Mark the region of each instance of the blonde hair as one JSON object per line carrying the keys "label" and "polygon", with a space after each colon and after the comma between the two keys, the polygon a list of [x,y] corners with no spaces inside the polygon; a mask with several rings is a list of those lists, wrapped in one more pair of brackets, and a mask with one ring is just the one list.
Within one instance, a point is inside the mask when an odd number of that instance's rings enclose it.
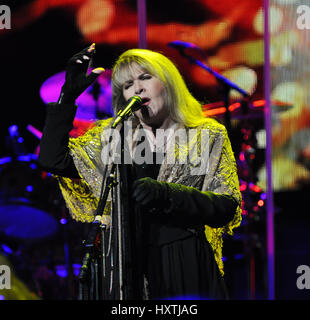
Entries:
{"label": "blonde hair", "polygon": [[140,68],[159,79],[163,84],[165,89],[164,94],[165,105],[168,110],[171,119],[188,127],[194,127],[200,125],[206,121],[206,119],[202,113],[201,103],[194,98],[187,87],[180,73],[172,61],[160,53],[145,49],[130,49],[123,53],[118,59],[113,67],[112,76],[112,104],[116,113],[126,102],[123,96],[123,85],[132,75],[132,67],[133,63],[138,64]]}

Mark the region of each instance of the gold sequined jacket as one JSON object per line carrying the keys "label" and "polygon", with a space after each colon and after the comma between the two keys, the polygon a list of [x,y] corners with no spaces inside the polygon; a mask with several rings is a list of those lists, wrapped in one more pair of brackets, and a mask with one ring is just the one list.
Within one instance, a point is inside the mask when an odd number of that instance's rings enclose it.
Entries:
{"label": "gold sequined jacket", "polygon": [[[225,127],[213,119],[208,118],[203,125],[195,128],[185,128],[179,125],[179,128],[185,130],[188,139],[183,141],[175,139],[175,148],[168,148],[167,153],[161,165],[157,180],[176,183],[194,187],[201,191],[209,191],[220,194],[231,195],[239,204],[232,220],[223,227],[215,228],[205,225],[205,235],[213,250],[220,272],[224,274],[223,268],[222,255],[223,234],[226,233],[232,236],[234,228],[241,224],[241,198],[235,160],[230,141]],[[70,213],[75,220],[85,222],[92,222],[98,204],[103,174],[105,167],[102,158],[102,151],[106,143],[105,133],[111,126],[111,119],[97,121],[95,126],[78,138],[69,138],[69,149],[75,165],[82,179],[72,179],[64,177],[58,177],[60,187]],[[207,165],[203,167],[204,173],[197,167],[199,163],[197,155],[203,155],[207,161]],[[139,124],[133,122],[132,141],[131,147],[134,148],[136,133],[139,128]],[[111,206],[106,205],[104,214],[109,216]],[[192,158],[191,161],[184,161],[190,154]],[[194,148],[200,152],[193,152]]]}

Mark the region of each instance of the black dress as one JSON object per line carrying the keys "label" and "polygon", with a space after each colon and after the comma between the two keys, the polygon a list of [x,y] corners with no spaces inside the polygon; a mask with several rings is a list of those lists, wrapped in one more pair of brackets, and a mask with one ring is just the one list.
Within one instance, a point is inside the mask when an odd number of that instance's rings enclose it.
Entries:
{"label": "black dress", "polygon": [[[148,285],[150,299],[229,299],[224,281],[220,273],[211,247],[205,236],[203,225],[195,230],[189,231],[186,226],[166,214],[159,211],[149,210],[149,208],[141,208],[142,224],[143,231],[142,236],[142,243],[146,244],[143,251],[144,271]],[[153,153],[153,164],[134,165],[134,174],[136,179],[146,177],[150,177],[156,180],[158,176],[160,168],[160,164],[155,164],[156,153]]]}
{"label": "black dress", "polygon": [[[155,212],[149,208],[135,206],[135,211],[141,219],[141,229],[139,233],[141,237],[142,256],[140,260],[142,264],[142,269],[146,279],[150,299],[228,299],[225,284],[215,260],[213,251],[204,234],[204,226],[189,230],[187,225],[179,219],[177,215],[168,215],[159,211]],[[69,154],[68,149],[69,134],[77,107],[70,105],[49,105],[43,135],[40,146],[39,162],[44,169],[58,175],[74,178],[79,177],[72,158]],[[133,175],[132,180],[144,177],[150,177],[156,180],[161,165],[144,164],[135,165],[131,171]]]}

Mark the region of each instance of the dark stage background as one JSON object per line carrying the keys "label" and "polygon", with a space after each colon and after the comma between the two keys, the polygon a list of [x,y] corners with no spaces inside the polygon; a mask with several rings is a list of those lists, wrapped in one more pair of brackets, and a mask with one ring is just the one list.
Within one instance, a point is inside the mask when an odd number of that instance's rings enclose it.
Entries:
{"label": "dark stage background", "polygon": [[[4,3],[11,9],[11,29],[0,29],[1,99],[0,153],[0,185],[1,199],[8,190],[18,199],[17,206],[9,207],[1,200],[0,213],[0,265],[11,266],[12,289],[0,289],[0,299],[16,299],[76,300],[77,296],[77,278],[82,255],[82,241],[87,235],[88,225],[73,221],[68,214],[54,178],[37,167],[39,136],[44,126],[46,103],[58,95],[62,83],[54,77],[64,71],[67,60],[75,53],[95,41],[96,53],[93,65],[111,69],[115,60],[124,50],[138,46],[138,21],[136,0],[53,0],[21,0]],[[261,0],[184,0],[180,1],[147,0],[147,48],[162,52],[175,61],[192,92],[204,105],[203,109],[206,115],[214,114],[225,124],[221,111],[223,98],[219,86],[214,77],[200,67],[191,64],[174,49],[168,46],[169,42],[178,40],[196,44],[202,51],[188,50],[189,54],[202,61],[218,72],[237,84],[251,95],[251,100],[243,105],[240,95],[232,90],[230,97],[231,105],[237,108],[232,113],[232,124],[231,140],[237,161],[244,202],[243,222],[233,238],[225,238],[224,248],[226,280],[232,299],[267,299],[267,278],[265,188],[265,143],[263,79],[263,25]],[[297,6],[302,2],[272,0],[271,22],[272,52],[271,58],[273,141],[273,169],[275,212],[276,299],[310,299],[309,289],[297,289],[297,266],[310,265],[309,234],[309,141],[309,113],[307,75],[307,57],[309,30],[297,30],[295,23]],[[95,112],[93,92],[80,102],[81,113],[77,116],[72,136],[78,136],[96,119],[111,115],[109,76],[109,70],[100,82],[99,114]],[[241,111],[242,105],[247,107],[245,116]],[[13,161],[17,154],[26,156]],[[35,228],[35,220],[42,224]]]}

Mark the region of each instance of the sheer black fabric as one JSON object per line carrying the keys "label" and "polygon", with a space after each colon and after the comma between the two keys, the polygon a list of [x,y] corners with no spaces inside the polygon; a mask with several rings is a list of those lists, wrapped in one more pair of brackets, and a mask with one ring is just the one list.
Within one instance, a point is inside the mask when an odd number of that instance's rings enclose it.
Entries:
{"label": "sheer black fabric", "polygon": [[[187,230],[186,226],[181,227],[174,224],[162,224],[163,218],[165,214],[149,212],[147,208],[141,208],[142,226],[143,230],[142,239],[142,243],[146,243],[143,254],[144,258],[144,271],[148,284],[150,299],[228,299],[226,287],[223,279],[220,273],[211,247],[204,235],[203,226],[196,228],[195,232]],[[160,165],[155,163],[153,165],[147,164],[139,165],[135,165],[135,170],[136,178],[149,177],[156,179],[159,173]],[[155,152],[152,159],[156,159]],[[156,213],[160,215],[160,217],[156,217]]]}

